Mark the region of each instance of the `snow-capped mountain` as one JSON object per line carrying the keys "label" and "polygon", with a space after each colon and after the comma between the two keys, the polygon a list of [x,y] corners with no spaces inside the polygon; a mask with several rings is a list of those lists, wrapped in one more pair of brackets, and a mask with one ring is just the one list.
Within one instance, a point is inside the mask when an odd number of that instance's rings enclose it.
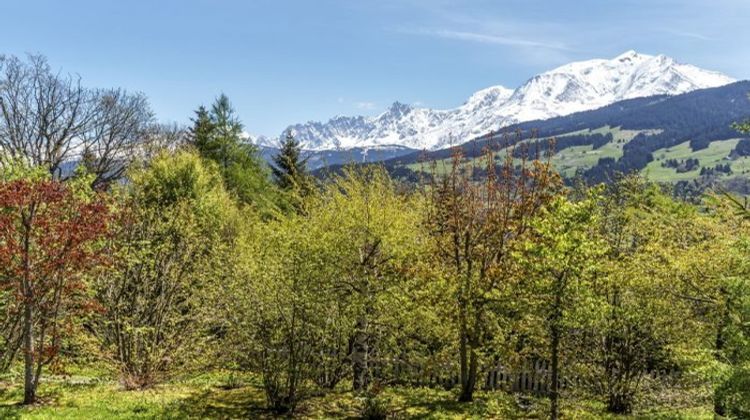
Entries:
{"label": "snow-capped mountain", "polygon": [[[515,123],[555,117],[598,108],[621,100],[665,94],[675,95],[699,89],[721,86],[731,83],[735,80],[720,73],[706,70],[687,64],[683,64],[663,55],[653,56],[629,51],[612,59],[597,59],[571,63],[533,77],[514,90],[498,85],[477,91],[462,105],[454,109],[440,110],[416,107],[396,102],[382,114],[373,117],[353,116],[338,116],[325,123],[313,122],[293,125],[287,128],[292,130],[306,150],[346,150],[354,148],[370,148],[381,149],[395,146],[417,149],[433,150],[465,142],[473,138]],[[273,147],[277,142],[267,138],[257,138],[257,144]]]}

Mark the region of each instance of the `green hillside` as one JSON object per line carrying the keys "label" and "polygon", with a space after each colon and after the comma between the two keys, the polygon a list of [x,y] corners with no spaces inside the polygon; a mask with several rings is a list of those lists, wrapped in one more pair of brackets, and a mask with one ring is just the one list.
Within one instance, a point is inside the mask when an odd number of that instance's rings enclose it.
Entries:
{"label": "green hillside", "polygon": [[[658,149],[654,154],[655,159],[641,172],[650,179],[660,182],[675,182],[683,180],[691,180],[699,177],[701,168],[710,168],[720,164],[729,164],[731,168],[731,174],[718,174],[724,178],[730,178],[740,176],[750,171],[750,157],[741,157],[730,159],[729,155],[740,139],[731,139],[711,142],[707,148],[694,152],[687,141],[671,148]],[[664,162],[669,159],[683,160],[689,158],[693,158],[699,161],[700,166],[690,171],[680,172],[673,168],[663,166]]]}
{"label": "green hillside", "polygon": [[[598,149],[594,149],[592,145],[580,146],[574,146],[561,150],[555,154],[552,161],[554,165],[563,176],[571,178],[579,168],[589,168],[594,166],[602,158],[609,157],[617,159],[623,155],[622,149],[625,144],[642,131],[632,130],[624,130],[619,127],[612,128],[607,126],[592,130],[582,130],[564,135],[558,137],[563,137],[567,135],[582,134],[588,135],[597,134],[612,134],[614,139]],[[648,134],[644,130],[644,134]]]}
{"label": "green hillside", "polygon": [[[613,140],[595,150],[592,145],[576,146],[566,148],[557,152],[552,159],[553,164],[563,176],[570,177],[574,175],[577,169],[594,167],[600,158],[609,157],[617,159],[622,156],[623,146],[637,135],[641,133],[649,135],[657,133],[661,130],[625,130],[618,127],[605,126],[594,129],[585,129],[563,134],[555,137],[560,138],[577,135],[612,134]],[[439,174],[443,173],[450,168],[450,159],[440,159],[432,162],[414,163],[405,166],[413,171],[420,172],[430,172],[434,171]],[[508,150],[504,148],[496,152],[496,159],[504,159]],[[524,140],[519,143],[525,143],[536,140]],[[538,140],[548,140],[547,136]]]}
{"label": "green hillside", "polygon": [[[750,157],[738,157],[730,158],[730,154],[740,140],[740,138],[710,142],[709,147],[696,151],[692,150],[688,141],[672,147],[659,149],[653,153],[654,159],[640,172],[652,181],[672,183],[697,179],[701,176],[701,169],[728,164],[731,169],[730,173],[715,172],[715,176],[721,179],[729,179],[746,176],[750,171]],[[603,158],[618,159],[623,156],[623,147],[639,134],[651,135],[659,134],[662,130],[627,130],[616,127],[605,126],[594,129],[587,129],[566,133],[555,137],[560,138],[577,135],[612,134],[613,139],[595,150],[593,145],[572,146],[560,150],[553,155],[552,162],[561,175],[568,178],[575,176],[577,171],[593,167]],[[405,166],[412,171],[442,174],[450,168],[450,159],[441,159],[431,162],[413,163]],[[689,170],[682,170],[664,165],[667,160],[683,161],[687,159],[697,159],[699,165]],[[507,147],[496,152],[496,159],[503,159],[508,151]],[[466,160],[467,163],[478,158]],[[520,143],[531,141],[526,139]]]}

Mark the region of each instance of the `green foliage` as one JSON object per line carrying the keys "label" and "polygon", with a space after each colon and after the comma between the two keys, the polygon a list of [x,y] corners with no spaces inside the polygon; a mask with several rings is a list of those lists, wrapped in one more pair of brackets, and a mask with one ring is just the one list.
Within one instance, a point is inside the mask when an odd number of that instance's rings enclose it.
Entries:
{"label": "green foliage", "polygon": [[15,180],[24,179],[32,181],[39,180],[45,180],[51,177],[48,169],[41,166],[32,166],[20,159],[4,158],[0,167],[0,179],[5,182],[10,182]]}
{"label": "green foliage", "polygon": [[134,200],[139,204],[148,207],[167,209],[182,202],[186,202],[195,205],[195,209],[199,211],[203,200],[213,201],[217,199],[218,192],[221,188],[221,178],[215,164],[205,163],[196,155],[190,152],[182,151],[172,156],[165,152],[155,157],[146,167],[134,169],[129,176],[131,182],[129,192],[135,196]]}
{"label": "green foliage", "polygon": [[199,150],[204,150],[216,153],[218,148],[213,145],[214,121],[213,123],[211,115],[205,106],[201,105],[195,112],[195,117],[191,120],[193,125],[189,130],[189,135],[191,140]]}
{"label": "green foliage", "polygon": [[746,362],[743,364],[732,368],[730,376],[720,383],[716,391],[716,398],[725,409],[725,414],[729,415],[733,418],[746,418],[750,417],[750,364]]}
{"label": "green foliage", "polygon": [[281,189],[303,197],[309,194],[313,186],[313,182],[308,173],[306,168],[307,158],[302,158],[301,154],[302,152],[299,141],[295,139],[291,131],[290,131],[282,142],[280,152],[273,158],[275,165],[271,169],[277,184]]}
{"label": "green foliage", "polygon": [[[496,152],[486,152],[483,168],[454,155],[451,168],[422,190],[395,182],[380,166],[352,167],[303,194],[295,177],[305,170],[298,146],[291,138],[277,161],[276,178],[290,194],[295,212],[277,212],[277,192],[261,192],[273,205],[264,208],[261,199],[244,200],[232,171],[244,168],[242,147],[234,148],[242,130],[224,98],[211,110],[199,109],[191,136],[195,147],[156,154],[128,172],[128,181],[109,191],[108,208],[116,214],[113,234],[92,245],[107,246],[108,266],[93,275],[79,266],[67,271],[99,310],[64,326],[70,335],[59,351],[67,362],[104,364],[124,387],[163,396],[169,407],[163,409],[150,397],[105,406],[99,399],[118,400],[116,385],[108,382],[82,390],[65,389],[53,398],[83,407],[80,415],[163,417],[197,416],[258,417],[286,414],[313,417],[360,416],[377,419],[394,415],[446,417],[538,417],[550,413],[579,418],[605,418],[611,413],[635,413],[660,419],[705,414],[712,402],[715,414],[741,418],[748,414],[747,376],[750,357],[750,217],[742,200],[718,194],[700,206],[680,202],[638,176],[626,177],[608,186],[564,190],[548,163],[513,158],[512,150],[498,168]],[[483,390],[497,367],[515,375],[537,360],[551,366],[532,373],[550,386],[533,396]],[[82,166],[63,184],[76,200],[89,204],[101,196],[90,189],[92,176]],[[47,182],[50,174],[8,161],[0,175],[4,183],[23,179]],[[226,369],[201,389],[173,382],[191,371]],[[0,319],[0,347],[8,348],[14,341],[12,316]],[[14,295],[7,289],[0,290],[0,310],[13,309]],[[492,174],[478,183],[475,174]],[[215,411],[214,403],[232,407]]]}
{"label": "green foliage", "polygon": [[390,410],[390,403],[389,399],[383,396],[382,389],[370,389],[364,396],[362,409],[360,415],[361,418],[369,420],[383,420],[388,417]]}
{"label": "green foliage", "polygon": [[[406,315],[394,313],[388,309],[407,299],[403,292],[407,287],[400,274],[418,251],[418,204],[400,191],[381,168],[360,173],[351,170],[332,181],[320,194],[306,198],[303,212],[290,214],[273,221],[252,224],[238,247],[240,275],[233,287],[229,314],[234,318],[230,325],[239,364],[261,372],[269,405],[278,411],[293,410],[300,401],[310,396],[316,387],[331,389],[352,372],[360,373],[366,382],[373,376],[368,365],[376,350],[379,357],[384,359],[391,354],[401,355],[406,349],[389,347],[391,337],[410,320]],[[362,366],[354,367],[357,351],[365,362]],[[351,343],[357,340],[364,343],[362,349]]]}
{"label": "green foliage", "polygon": [[746,385],[747,366],[750,361],[750,294],[749,267],[750,246],[746,213],[737,211],[737,202],[722,197],[712,202],[713,217],[709,226],[711,235],[709,244],[686,258],[684,265],[693,275],[683,292],[695,301],[696,310],[703,311],[707,314],[696,320],[695,324],[703,329],[711,344],[706,368],[698,370],[700,378],[714,384],[714,409],[717,414],[741,418],[748,415],[748,397]]}
{"label": "green foliage", "polygon": [[598,198],[593,190],[588,197],[575,203],[564,196],[559,196],[550,202],[532,222],[533,232],[532,236],[526,243],[525,252],[531,263],[530,270],[549,284],[544,289],[550,291],[568,284],[557,284],[556,279],[567,276],[573,282],[586,277],[598,268],[594,264],[602,253],[600,244],[592,234],[597,221],[596,209]]}
{"label": "green foliage", "polygon": [[[46,387],[40,397],[49,403],[30,406],[15,405],[20,391],[15,387],[6,388],[0,398],[0,417],[10,419],[133,419],[238,418],[271,419],[280,417],[265,408],[263,391],[257,379],[251,375],[244,378],[246,385],[236,389],[227,389],[221,386],[221,371],[167,383],[157,389],[138,391],[124,391],[115,384],[108,381],[91,380],[87,377],[57,378]],[[453,392],[422,387],[393,386],[384,388],[378,397],[383,401],[387,400],[391,417],[422,419],[505,419],[544,418],[548,407],[543,398],[532,396],[522,399],[504,392],[478,391],[474,403],[458,403]],[[562,406],[566,418],[585,419],[713,419],[710,408],[696,402],[688,407],[651,409],[642,410],[632,416],[617,416],[606,413],[602,404],[594,400],[576,399]],[[338,391],[311,397],[300,409],[297,417],[306,419],[337,418],[360,418],[364,407],[362,399],[349,392]]]}
{"label": "green foliage", "polygon": [[[514,254],[523,246],[533,219],[559,192],[559,177],[552,170],[548,162],[522,160],[518,167],[513,158],[513,150],[508,151],[502,166],[496,167],[494,153],[489,149],[485,151],[483,172],[489,175],[485,182],[475,182],[473,176],[477,168],[472,164],[464,165],[462,153],[457,148],[449,173],[437,180],[428,192],[428,211],[424,223],[431,237],[429,248],[437,277],[444,280],[450,298],[443,301],[449,308],[447,312],[457,331],[458,364],[460,371],[461,401],[471,401],[478,382],[480,365],[484,363],[485,355],[497,359],[503,353],[502,349],[513,347],[504,338],[515,336],[512,320],[519,313],[513,290],[518,287],[520,259]],[[502,350],[490,349],[491,341]]]}
{"label": "green foliage", "polygon": [[[414,328],[409,312],[395,313],[390,308],[408,309],[410,279],[403,275],[417,264],[424,250],[419,247],[424,239],[419,227],[422,205],[418,197],[406,195],[382,168],[374,167],[360,171],[354,168],[345,171],[343,175],[332,180],[318,196],[311,197],[306,204],[307,219],[310,223],[309,231],[317,244],[325,244],[326,248],[316,251],[325,257],[326,265],[334,270],[322,284],[338,302],[347,322],[343,338],[352,341],[351,357],[353,386],[358,390],[366,389],[373,378],[369,361],[377,351],[380,358],[400,359],[410,352],[407,346],[389,347],[399,341],[394,331],[410,332]],[[339,354],[346,341],[334,344]]]}
{"label": "green foliage", "polygon": [[733,128],[734,128],[738,131],[744,134],[750,134],[750,120],[747,120],[733,124]]}
{"label": "green foliage", "polygon": [[596,272],[599,259],[602,253],[602,245],[593,234],[596,221],[596,211],[597,197],[594,189],[589,197],[574,203],[564,196],[555,197],[531,222],[533,232],[524,249],[528,272],[535,281],[530,288],[533,292],[536,307],[535,316],[542,315],[547,333],[549,352],[546,356],[551,360],[550,382],[551,386],[551,418],[555,419],[559,417],[559,393],[560,371],[561,349],[564,345],[569,331],[580,328],[581,320],[570,313],[591,306],[590,297],[592,274]]}
{"label": "green foliage", "polygon": [[692,244],[691,238],[695,212],[686,211],[688,207],[673,201],[654,186],[646,183],[638,176],[624,178],[607,188],[599,203],[598,213],[601,220],[597,228],[604,257],[600,266],[596,287],[593,291],[595,310],[590,311],[584,319],[589,342],[579,342],[582,357],[577,358],[578,369],[588,377],[591,389],[606,399],[610,412],[630,412],[643,389],[644,378],[650,370],[673,370],[674,355],[670,349],[687,343],[679,343],[677,331],[680,327],[674,321],[685,308],[668,292],[676,268],[669,262]]}
{"label": "green foliage", "polygon": [[279,197],[269,178],[268,169],[259,154],[257,148],[243,138],[243,127],[227,96],[222,94],[216,100],[209,111],[202,106],[197,110],[189,135],[191,144],[197,149],[201,156],[216,163],[224,180],[227,190],[236,195],[240,202],[251,205],[265,213],[273,213],[279,207]]}
{"label": "green foliage", "polygon": [[202,301],[207,298],[212,278],[223,271],[222,260],[232,237],[227,225],[232,216],[233,204],[224,190],[218,170],[191,152],[180,152],[173,156],[164,154],[155,158],[147,168],[136,170],[130,174],[131,181],[122,192],[118,230],[111,243],[114,265],[99,278],[97,297],[107,311],[99,326],[106,355],[114,361],[121,374],[121,379],[127,388],[142,388],[151,386],[199,354],[210,337],[200,333],[204,321]]}

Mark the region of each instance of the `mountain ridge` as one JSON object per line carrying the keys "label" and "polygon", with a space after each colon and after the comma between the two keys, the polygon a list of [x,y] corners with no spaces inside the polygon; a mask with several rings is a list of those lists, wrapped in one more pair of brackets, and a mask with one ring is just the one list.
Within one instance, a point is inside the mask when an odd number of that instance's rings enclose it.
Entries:
{"label": "mountain ridge", "polygon": [[[543,120],[528,121],[509,126],[495,133],[478,137],[459,146],[465,157],[472,159],[480,156],[485,148],[495,149],[514,144],[523,139],[534,139],[557,138],[554,148],[556,154],[567,147],[593,144],[595,129],[609,126],[641,133],[621,145],[621,155],[615,159],[607,158],[595,160],[582,168],[581,176],[588,181],[596,182],[612,180],[618,173],[627,173],[641,171],[652,162],[659,162],[662,156],[656,154],[657,150],[667,150],[680,144],[688,144],[692,151],[690,157],[705,150],[714,142],[737,138],[748,138],[732,128],[732,123],[750,118],[750,81],[745,80],[718,87],[698,90],[679,95],[663,95],[623,100],[601,108]],[[454,152],[451,148],[426,152],[415,152],[379,162],[399,177],[414,178],[414,174],[406,167],[423,161],[433,162],[451,158]],[[738,189],[736,184],[732,189],[746,194],[750,193],[750,183],[745,181]],[[746,180],[750,171],[750,160],[746,160],[748,173],[733,173],[736,178]],[[567,141],[574,132],[583,142],[574,143]],[[321,169],[317,173],[336,172],[340,168],[332,167]],[[582,151],[580,156],[595,152],[597,145],[592,151]],[[732,161],[732,156],[726,154],[724,163]]]}
{"label": "mountain ridge", "polygon": [[[474,93],[459,107],[445,110],[415,107],[397,101],[383,112],[373,117],[355,116],[337,116],[326,122],[312,122],[290,125],[284,132],[292,130],[305,150],[316,151],[398,147],[419,150],[435,150],[461,143],[507,126],[528,121],[548,119],[603,107],[622,100],[667,94],[676,95],[700,89],[720,86],[735,82],[733,78],[714,71],[705,70],[689,64],[682,64],[667,56],[640,54],[631,50],[610,59],[595,59],[570,63],[531,77],[515,90],[498,85],[482,89]],[[267,147],[278,147],[278,140],[260,136],[253,139],[256,144]]]}

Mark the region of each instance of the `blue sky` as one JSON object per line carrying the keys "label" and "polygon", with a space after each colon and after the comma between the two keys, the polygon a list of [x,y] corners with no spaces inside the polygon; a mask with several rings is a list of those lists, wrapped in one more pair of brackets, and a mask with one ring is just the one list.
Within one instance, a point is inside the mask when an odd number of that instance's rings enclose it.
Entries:
{"label": "blue sky", "polygon": [[0,53],[13,54],[36,52],[46,55],[54,67],[81,75],[85,84],[94,87],[121,87],[146,93],[160,120],[187,123],[195,107],[209,103],[221,91],[229,95],[249,132],[276,136],[290,123],[327,119],[335,115],[377,114],[395,100],[439,108],[457,107],[474,91],[497,83],[514,88],[532,75],[574,60],[615,56],[629,49],[651,54],[665,53],[680,61],[723,72],[740,79],[750,78],[750,0],[544,0],[380,0],[374,1],[336,0],[160,0],[28,0],[18,1],[0,0]]}

